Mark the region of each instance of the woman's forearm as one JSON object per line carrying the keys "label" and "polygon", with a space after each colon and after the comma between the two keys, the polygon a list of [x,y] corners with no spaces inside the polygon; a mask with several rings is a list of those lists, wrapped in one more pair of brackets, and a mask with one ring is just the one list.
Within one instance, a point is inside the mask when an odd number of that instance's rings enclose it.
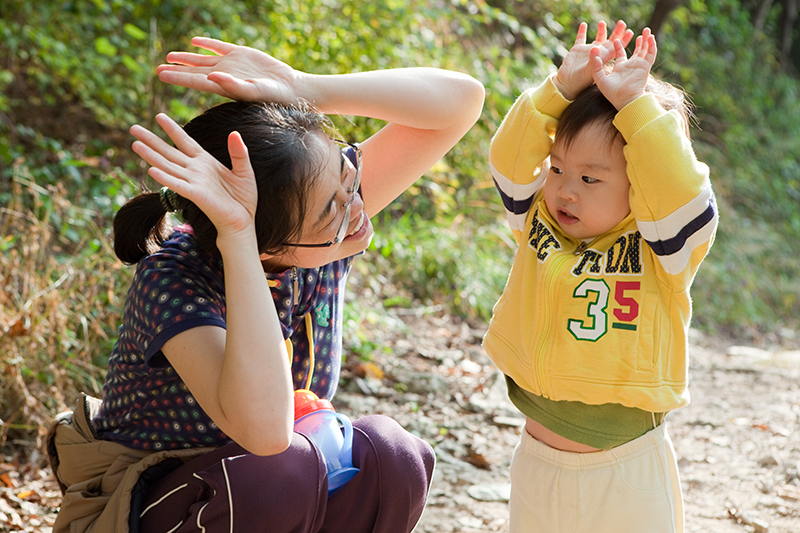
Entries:
{"label": "woman's forearm", "polygon": [[265,455],[280,452],[288,446],[293,426],[293,386],[291,381],[288,355],[274,304],[255,246],[239,246],[237,242],[218,242],[225,267],[225,281],[227,316],[227,326],[224,357],[218,383],[219,404],[225,418],[237,432],[236,441],[251,452]]}
{"label": "woman's forearm", "polygon": [[426,130],[445,130],[461,124],[473,125],[480,112],[484,96],[483,86],[475,79],[465,74],[433,68],[403,68],[338,75],[319,75],[305,74],[298,79],[296,87],[298,96],[305,98],[326,114],[334,114],[364,116]]}

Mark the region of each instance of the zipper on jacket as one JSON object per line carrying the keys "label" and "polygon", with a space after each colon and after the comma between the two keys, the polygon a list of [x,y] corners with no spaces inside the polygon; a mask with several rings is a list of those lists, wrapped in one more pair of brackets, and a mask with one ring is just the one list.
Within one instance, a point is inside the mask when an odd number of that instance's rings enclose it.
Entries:
{"label": "zipper on jacket", "polygon": [[300,300],[299,287],[298,276],[297,272],[297,268],[293,266],[290,273],[290,277],[292,281],[293,285],[293,297],[294,305],[298,305]]}
{"label": "zipper on jacket", "polygon": [[[545,318],[538,323],[545,326],[540,328],[540,332],[551,331],[558,326],[552,323],[559,316],[551,317],[553,313],[551,308],[558,307],[554,304],[555,284],[563,268],[564,263],[571,261],[573,257],[581,255],[597,238],[587,242],[581,242],[572,253],[564,252],[558,255],[551,260],[544,277],[544,286],[540,288],[541,293],[545,295],[543,302],[543,312],[540,316]],[[534,355],[536,376],[543,397],[549,399],[549,394],[545,386],[546,382],[545,369],[546,364],[545,351],[549,340],[547,335],[543,333],[540,337],[537,347],[537,351]]]}
{"label": "zipper on jacket", "polygon": [[544,277],[544,286],[540,288],[545,297],[542,301],[543,303],[543,313],[539,316],[543,316],[543,320],[539,321],[540,326],[539,330],[541,333],[534,356],[536,377],[543,397],[549,399],[550,397],[546,387],[545,375],[546,357],[546,349],[548,348],[549,334],[553,329],[553,313],[551,307],[555,292],[554,286],[560,272],[563,264],[571,259],[571,254],[567,253],[562,253],[555,257],[551,260]]}

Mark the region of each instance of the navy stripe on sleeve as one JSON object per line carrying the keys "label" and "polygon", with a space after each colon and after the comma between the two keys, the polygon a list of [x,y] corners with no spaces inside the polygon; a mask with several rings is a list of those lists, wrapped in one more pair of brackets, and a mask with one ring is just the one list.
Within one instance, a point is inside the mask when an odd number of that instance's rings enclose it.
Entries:
{"label": "navy stripe on sleeve", "polygon": [[506,210],[516,215],[527,213],[531,206],[534,196],[531,196],[522,200],[518,200],[506,194],[499,186],[496,180],[493,179],[496,187],[501,197],[502,202]]}
{"label": "navy stripe on sleeve", "polygon": [[708,224],[715,218],[716,210],[715,198],[712,195],[707,208],[703,212],[681,229],[675,237],[669,239],[656,241],[646,241],[655,254],[662,256],[666,256],[671,255],[681,250],[691,236],[699,231]]}

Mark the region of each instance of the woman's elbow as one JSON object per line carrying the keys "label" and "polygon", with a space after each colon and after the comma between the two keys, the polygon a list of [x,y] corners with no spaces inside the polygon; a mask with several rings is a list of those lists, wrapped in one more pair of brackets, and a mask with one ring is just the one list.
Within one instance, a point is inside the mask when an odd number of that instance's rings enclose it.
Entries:
{"label": "woman's elbow", "polygon": [[255,455],[262,456],[268,456],[277,455],[287,450],[291,444],[293,436],[293,427],[269,431],[251,431],[234,440],[241,446],[249,452]]}
{"label": "woman's elbow", "polygon": [[485,99],[485,90],[484,86],[480,81],[469,75],[462,74],[459,82],[458,116],[471,127],[479,118],[481,114]]}

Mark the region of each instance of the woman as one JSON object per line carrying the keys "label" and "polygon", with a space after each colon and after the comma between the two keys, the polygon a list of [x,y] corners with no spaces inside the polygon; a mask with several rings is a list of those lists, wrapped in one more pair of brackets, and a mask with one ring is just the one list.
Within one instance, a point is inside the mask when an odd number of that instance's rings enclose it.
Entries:
{"label": "woman", "polygon": [[[382,415],[354,421],[353,462],[360,472],[328,498],[324,460],[307,438],[293,432],[293,390],[307,388],[328,399],[335,393],[341,356],[343,286],[353,257],[366,249],[374,232],[369,220],[441,158],[477,120],[483,103],[483,85],[467,75],[436,69],[416,68],[321,76],[300,72],[260,51],[203,37],[192,42],[218,55],[171,53],[158,74],[163,81],[258,104],[231,102],[211,109],[182,128],[163,114],[156,119],[175,144],[174,148],[141,126],[132,126],[133,150],[152,166],[148,173],[166,188],[160,193],[145,193],[128,202],[115,218],[115,249],[121,260],[138,265],[126,302],[120,336],[111,358],[101,406],[87,400],[70,427],[81,429],[78,437],[56,424],[51,440],[55,471],[66,493],[55,531],[128,527],[132,531],[348,531],[411,532],[421,514],[434,466],[431,447]],[[357,145],[336,142],[324,134],[324,113],[373,117],[388,122],[379,132]],[[107,467],[78,468],[72,446],[100,444],[111,458]],[[177,210],[187,222],[168,235],[163,228],[165,212]],[[102,492],[102,505],[86,515],[86,493]]]}

